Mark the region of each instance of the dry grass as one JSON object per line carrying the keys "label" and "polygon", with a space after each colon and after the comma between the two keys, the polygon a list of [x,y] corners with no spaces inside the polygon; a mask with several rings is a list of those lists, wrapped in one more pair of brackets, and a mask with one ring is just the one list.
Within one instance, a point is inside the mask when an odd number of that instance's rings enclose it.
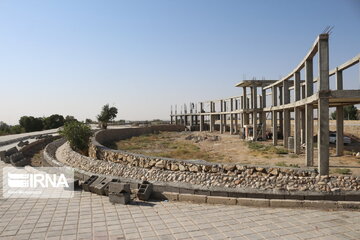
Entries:
{"label": "dry grass", "polygon": [[278,155],[288,154],[288,150],[282,147],[274,146],[269,144],[265,144],[257,142],[247,142],[248,147],[251,151],[251,154],[255,156],[261,156],[266,158],[270,158],[273,154]]}
{"label": "dry grass", "polygon": [[135,153],[158,157],[174,158],[187,160],[194,159],[199,159],[209,161],[217,161],[223,157],[219,154],[210,154],[205,151],[202,151],[201,148],[192,142],[183,140],[171,133],[166,132],[162,132],[158,134],[151,134],[143,135],[124,140],[119,141],[115,143],[110,143],[106,144],[109,148],[120,149],[126,151],[130,151]]}

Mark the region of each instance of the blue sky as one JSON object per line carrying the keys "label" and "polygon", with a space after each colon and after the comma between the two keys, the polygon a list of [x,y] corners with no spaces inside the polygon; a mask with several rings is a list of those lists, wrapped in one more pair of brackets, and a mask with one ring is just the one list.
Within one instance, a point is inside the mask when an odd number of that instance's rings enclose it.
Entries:
{"label": "blue sky", "polygon": [[[22,115],[30,115],[38,117],[54,114],[72,115],[81,120],[88,118],[94,119],[104,104],[114,105],[119,109],[118,119],[140,120],[147,119],[169,119],[170,105],[239,95],[241,91],[233,86],[245,78],[257,78],[278,79],[292,71],[304,57],[316,38],[327,25],[334,26],[330,41],[330,65],[331,69],[360,53],[360,0],[315,0],[287,1],[283,0],[241,1],[214,1],[210,0],[158,1],[32,1],[0,0],[0,120],[14,125]],[[359,65],[345,74],[345,88],[360,88]]]}

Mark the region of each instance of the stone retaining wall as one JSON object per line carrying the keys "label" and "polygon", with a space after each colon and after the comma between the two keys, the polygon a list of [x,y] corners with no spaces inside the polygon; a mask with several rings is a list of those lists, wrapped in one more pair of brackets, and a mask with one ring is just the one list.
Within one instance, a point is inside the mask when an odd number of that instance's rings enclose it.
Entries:
{"label": "stone retaining wall", "polygon": [[109,142],[125,139],[144,134],[151,133],[155,131],[179,131],[184,126],[166,125],[144,128],[111,129],[98,131],[92,139],[89,150],[89,156],[96,159],[129,165],[130,166],[152,169],[199,173],[223,173],[236,175],[243,174],[261,176],[279,176],[291,174],[296,176],[303,177],[316,176],[317,174],[316,169],[304,168],[271,167],[267,166],[258,166],[235,164],[224,164],[212,163],[202,160],[181,160],[168,158],[152,157],[120,150],[116,150],[108,148],[103,145]]}
{"label": "stone retaining wall", "polygon": [[[166,170],[140,168],[107,161],[103,161],[84,156],[76,152],[72,151],[68,144],[63,145],[64,140],[57,140],[46,147],[44,153],[44,166],[69,166],[74,169],[76,178],[83,181],[92,175],[96,175],[110,177],[118,179],[122,182],[130,183],[132,187],[136,189],[141,181],[146,179],[154,184],[154,192],[152,197],[158,199],[168,199],[163,193],[168,192],[183,194],[190,194],[210,196],[217,196],[237,198],[289,199],[308,200],[359,201],[360,201],[360,192],[358,186],[360,186],[360,178],[339,179],[335,177],[328,177],[300,178],[290,175],[274,177],[268,176],[260,177],[256,175],[250,176],[205,173],[177,172]],[[351,187],[347,191],[343,188],[335,191],[316,191],[315,188],[320,186],[327,185],[334,181],[339,181]],[[286,187],[299,181],[304,181],[308,185],[314,186],[313,190],[302,191],[297,189],[287,190]],[[61,146],[65,152],[64,157],[60,163],[56,158],[56,149]],[[234,182],[234,179],[244,179],[244,183],[250,183],[250,185],[236,184],[226,187],[229,183]],[[279,184],[285,188],[277,188]],[[261,182],[258,187],[256,182]],[[213,179],[208,181],[205,179]],[[209,181],[210,185],[206,185]]]}

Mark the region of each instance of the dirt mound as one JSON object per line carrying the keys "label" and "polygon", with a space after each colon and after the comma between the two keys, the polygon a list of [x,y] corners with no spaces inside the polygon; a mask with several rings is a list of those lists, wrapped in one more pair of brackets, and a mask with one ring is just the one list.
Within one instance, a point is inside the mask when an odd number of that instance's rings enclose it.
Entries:
{"label": "dirt mound", "polygon": [[208,134],[202,135],[198,135],[192,134],[190,135],[185,137],[185,140],[190,140],[196,143],[198,143],[204,141],[219,141],[222,139],[219,136],[215,135],[206,135]]}

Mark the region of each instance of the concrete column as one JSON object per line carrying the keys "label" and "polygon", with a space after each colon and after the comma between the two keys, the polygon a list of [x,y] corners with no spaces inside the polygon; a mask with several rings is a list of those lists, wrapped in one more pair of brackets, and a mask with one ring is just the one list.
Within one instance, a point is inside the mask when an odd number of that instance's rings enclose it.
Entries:
{"label": "concrete column", "polygon": [[[205,115],[200,115],[200,131],[204,131],[204,116]],[[200,114],[201,114],[205,111],[203,109],[203,104],[201,101],[200,106]]]}
{"label": "concrete column", "polygon": [[[296,154],[300,154],[301,144],[301,138],[300,119],[300,111],[299,107],[295,107],[294,110],[294,153]],[[300,72],[295,72],[294,77],[295,97],[295,101],[299,101],[300,99]]]}
{"label": "concrete column", "polygon": [[253,109],[257,109],[258,104],[257,103],[257,87],[253,86],[255,87],[252,87],[252,97]]}
{"label": "concrete column", "polygon": [[[246,87],[243,87],[243,94],[242,98],[243,109],[244,110],[246,111],[248,108],[248,104],[247,91],[246,93],[247,89]],[[242,123],[243,121],[242,127],[244,127],[244,125],[247,125],[249,121],[248,118],[248,114],[245,112],[243,112],[243,119]]]}
{"label": "concrete column", "polygon": [[[290,113],[289,109],[284,109],[286,110],[283,110],[284,117],[283,130],[283,144],[285,148],[288,148],[288,138],[290,135],[291,130],[290,119]],[[288,80],[284,80],[286,81],[283,81],[283,85],[282,89],[283,91],[283,95],[282,93],[283,101],[282,99],[283,104],[286,104],[290,103],[290,99],[289,84]]]}
{"label": "concrete column", "polygon": [[277,106],[277,86],[273,86],[272,89],[272,106]]}
{"label": "concrete column", "polygon": [[220,100],[220,113],[221,111],[220,116],[220,133],[222,134],[224,132],[223,129],[223,125],[224,119],[223,121],[224,115],[222,114],[224,110],[223,105],[223,100]]}
{"label": "concrete column", "polygon": [[[338,156],[342,156],[344,151],[344,111],[343,106],[340,106],[336,107],[336,155]],[[343,90],[343,72],[336,69],[336,82],[337,90]]]}
{"label": "concrete column", "polygon": [[[276,111],[272,111],[272,120],[273,138],[273,145],[276,146],[277,144],[277,115]],[[277,86],[273,86],[272,89],[272,100],[273,106],[277,106]]]}
{"label": "concrete column", "polygon": [[277,144],[277,138],[278,140],[277,133],[277,115],[276,111],[272,111],[272,121],[273,137],[273,145],[276,146]]}
{"label": "concrete column", "polygon": [[250,106],[253,110],[254,108],[254,87],[250,87],[250,98],[251,106]]}
{"label": "concrete column", "polygon": [[[230,133],[231,135],[234,134],[234,130],[233,119],[233,115],[234,114],[230,113]],[[234,111],[233,110],[233,100],[231,97],[230,102],[230,112]]]}
{"label": "concrete column", "polygon": [[338,106],[340,107],[336,107],[336,155],[338,156],[342,156],[344,151],[344,110],[342,106]]}
{"label": "concrete column", "polygon": [[[213,132],[214,130],[214,125],[215,119],[213,114],[210,114],[210,132]],[[213,113],[214,111],[214,103],[212,102],[210,102],[210,112]]]}
{"label": "concrete column", "polygon": [[257,136],[258,125],[257,124],[257,112],[254,108],[253,115],[253,123],[252,121],[253,127],[253,141],[257,141],[257,138],[260,136]]}
{"label": "concrete column", "polygon": [[[283,111],[279,111],[278,113],[279,121],[279,133],[280,131],[283,135],[283,124],[284,126],[283,119]],[[279,105],[283,105],[283,86],[279,86]]]}
{"label": "concrete column", "polygon": [[306,111],[305,117],[306,133],[305,131],[306,139],[306,145],[305,158],[306,160],[305,165],[310,167],[314,165],[313,158],[314,153],[313,144],[313,133],[314,129],[313,112],[313,105],[311,104],[307,104],[305,107],[305,113]]}
{"label": "concrete column", "polygon": [[[305,161],[305,165],[308,166],[313,166],[314,164],[314,147],[313,134],[314,130],[313,119],[313,105],[308,103],[305,107],[305,123],[306,129],[305,134],[306,144]],[[307,59],[305,62],[305,98],[309,97],[313,95],[313,62],[312,57],[311,59]]]}
{"label": "concrete column", "polygon": [[[224,128],[223,132],[226,132],[227,121],[226,118],[226,114],[224,114],[223,119],[223,128]],[[227,101],[223,101],[224,106],[223,107],[224,112],[226,112],[227,111],[226,102]]]}
{"label": "concrete column", "polygon": [[[238,124],[238,120],[239,114],[237,113],[235,115],[235,125],[234,134],[238,134],[239,128]],[[235,99],[235,108],[236,112],[238,112],[239,108],[239,103],[238,99]]]}
{"label": "concrete column", "polygon": [[[263,111],[261,113],[262,130],[262,137],[264,141],[266,138],[266,113],[267,112]],[[262,107],[263,109],[266,108],[266,90],[262,89]]]}
{"label": "concrete column", "polygon": [[305,109],[300,109],[301,121],[301,144],[304,144],[305,142],[306,137],[305,134],[306,130],[305,121],[306,123],[305,116]]}
{"label": "concrete column", "polygon": [[254,141],[256,141],[258,136],[257,135],[257,109],[256,111],[257,107],[257,87],[255,86],[251,88],[252,96],[252,107],[253,111],[252,115],[253,133]]}
{"label": "concrete column", "polygon": [[194,125],[193,120],[194,120],[193,117],[193,110],[192,103],[190,103],[190,117],[189,115],[190,119],[190,129],[191,131],[191,127]]}
{"label": "concrete column", "polygon": [[[318,103],[318,159],[319,173],[322,175],[329,175],[329,103],[327,98],[319,98]],[[319,91],[329,91],[329,58],[328,39],[328,35],[322,34],[319,38],[318,46],[319,60]]]}
{"label": "concrete column", "polygon": [[284,148],[288,148],[288,140],[290,135],[291,129],[291,128],[290,110],[286,109],[283,111],[284,117],[283,135],[283,142]]}
{"label": "concrete column", "polygon": [[240,107],[242,111],[240,114],[240,127],[243,128],[244,126],[244,112],[243,114],[245,104],[244,103],[244,98],[242,95],[240,98]]}

